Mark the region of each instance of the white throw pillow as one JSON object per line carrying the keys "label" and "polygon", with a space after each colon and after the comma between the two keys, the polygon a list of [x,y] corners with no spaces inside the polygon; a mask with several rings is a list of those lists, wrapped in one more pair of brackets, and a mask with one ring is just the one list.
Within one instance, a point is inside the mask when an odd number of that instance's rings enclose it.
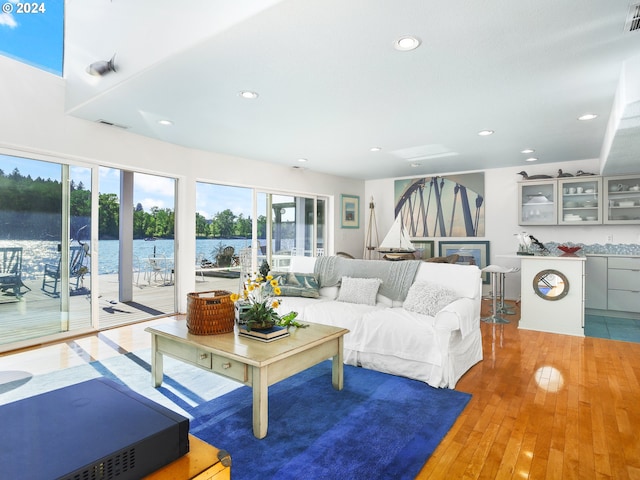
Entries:
{"label": "white throw pillow", "polygon": [[382,282],[382,280],[378,278],[354,278],[346,276],[342,278],[339,294],[337,300],[343,302],[358,304],[372,305],[372,306],[376,304],[376,298],[378,290]]}
{"label": "white throw pillow", "polygon": [[403,306],[405,310],[423,314],[430,316],[434,316],[443,308],[457,299],[459,297],[450,289],[433,282],[428,282],[416,282],[411,286],[409,290]]}

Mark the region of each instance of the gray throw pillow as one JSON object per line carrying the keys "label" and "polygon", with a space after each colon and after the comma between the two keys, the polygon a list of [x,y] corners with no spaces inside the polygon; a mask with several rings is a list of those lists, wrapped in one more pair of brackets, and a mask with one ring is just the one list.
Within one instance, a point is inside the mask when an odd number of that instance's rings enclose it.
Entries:
{"label": "gray throw pillow", "polygon": [[424,281],[426,282],[416,282],[411,286],[409,290],[403,306],[405,310],[423,314],[430,316],[434,316],[443,308],[457,299],[457,295],[451,290],[436,283]]}
{"label": "gray throw pillow", "polygon": [[378,278],[354,278],[346,276],[342,278],[340,289],[337,300],[343,302],[358,304],[372,305],[376,305],[376,297],[382,280]]}

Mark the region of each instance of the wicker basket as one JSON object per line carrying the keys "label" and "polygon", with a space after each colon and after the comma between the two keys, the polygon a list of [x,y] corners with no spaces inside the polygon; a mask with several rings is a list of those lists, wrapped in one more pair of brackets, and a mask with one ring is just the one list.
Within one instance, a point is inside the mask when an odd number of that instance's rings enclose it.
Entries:
{"label": "wicker basket", "polygon": [[227,333],[234,330],[235,315],[234,312],[234,304],[230,297],[231,292],[220,290],[197,292],[188,294],[187,315],[187,326],[189,333],[196,335],[211,335]]}

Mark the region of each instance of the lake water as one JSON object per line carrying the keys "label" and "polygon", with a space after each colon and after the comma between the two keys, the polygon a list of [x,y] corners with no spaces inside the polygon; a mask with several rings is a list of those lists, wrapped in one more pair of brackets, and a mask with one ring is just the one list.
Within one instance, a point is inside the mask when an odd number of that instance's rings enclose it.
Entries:
{"label": "lake water", "polygon": [[[32,279],[41,278],[45,264],[57,264],[59,258],[58,241],[20,240],[0,240],[0,247],[23,247],[23,258],[22,275],[23,279]],[[213,261],[217,252],[222,246],[233,246],[237,255],[242,248],[250,246],[250,239],[196,239],[196,258],[202,257]],[[160,239],[153,241],[133,240],[133,254],[140,259],[155,255],[163,255],[170,258],[174,258],[174,241],[170,239]],[[99,274],[112,274],[118,272],[118,266],[119,244],[118,240],[100,240],[99,245]],[[88,264],[89,258],[84,262]]]}

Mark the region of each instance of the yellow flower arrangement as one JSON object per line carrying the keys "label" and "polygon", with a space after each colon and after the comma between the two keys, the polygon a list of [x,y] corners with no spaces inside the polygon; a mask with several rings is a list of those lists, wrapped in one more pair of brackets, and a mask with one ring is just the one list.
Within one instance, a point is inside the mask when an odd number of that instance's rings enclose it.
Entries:
{"label": "yellow flower arrangement", "polygon": [[231,300],[236,302],[241,300],[251,306],[243,313],[243,319],[246,323],[248,330],[272,327],[278,323],[280,318],[276,310],[280,305],[280,300],[278,297],[281,293],[277,280],[268,274],[269,268],[267,263],[263,262],[259,273],[255,273],[247,278],[241,295],[235,293],[231,295]]}

